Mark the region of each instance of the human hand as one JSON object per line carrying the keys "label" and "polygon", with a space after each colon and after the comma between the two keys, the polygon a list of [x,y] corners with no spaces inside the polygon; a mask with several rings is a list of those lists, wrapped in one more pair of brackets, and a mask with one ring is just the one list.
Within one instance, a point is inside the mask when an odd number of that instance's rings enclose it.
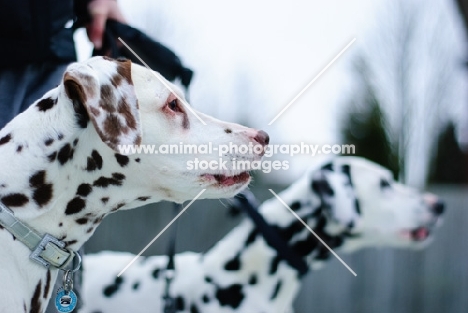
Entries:
{"label": "human hand", "polygon": [[92,0],[88,5],[88,10],[91,20],[86,26],[87,34],[90,40],[94,45],[96,49],[101,49],[102,45],[103,35],[107,19],[112,19],[118,21],[122,23],[127,23],[118,5],[116,0]]}

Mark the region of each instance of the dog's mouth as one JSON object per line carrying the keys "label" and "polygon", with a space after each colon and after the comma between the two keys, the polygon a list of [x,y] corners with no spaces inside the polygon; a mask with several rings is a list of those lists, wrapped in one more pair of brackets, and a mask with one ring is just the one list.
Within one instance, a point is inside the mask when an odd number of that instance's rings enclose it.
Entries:
{"label": "dog's mouth", "polygon": [[418,241],[418,242],[426,240],[430,235],[430,231],[428,227],[418,227],[410,230],[406,230],[402,231],[403,236],[413,241]]}
{"label": "dog's mouth", "polygon": [[204,174],[200,176],[206,181],[209,182],[214,182],[218,185],[224,187],[226,187],[240,184],[244,184],[248,182],[250,178],[250,174],[247,172],[242,172],[239,174],[234,175],[214,174]]}

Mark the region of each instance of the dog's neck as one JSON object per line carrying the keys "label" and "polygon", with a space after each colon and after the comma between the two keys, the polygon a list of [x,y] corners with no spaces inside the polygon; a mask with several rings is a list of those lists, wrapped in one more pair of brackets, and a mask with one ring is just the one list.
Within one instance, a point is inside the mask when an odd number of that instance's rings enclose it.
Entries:
{"label": "dog's neck", "polygon": [[[204,257],[205,268],[210,270],[219,269],[219,277],[225,277],[226,281],[213,282],[222,284],[231,283],[255,287],[255,299],[249,299],[248,287],[244,291],[244,301],[258,302],[263,301],[266,307],[271,306],[271,312],[285,312],[289,310],[300,287],[301,274],[279,258],[277,252],[266,243],[255,224],[250,219],[246,219],[234,229],[209,251]],[[281,236],[294,251],[308,263],[310,269],[320,266],[329,256],[328,250],[318,242],[316,238],[303,226],[279,200],[272,198],[261,205],[260,211],[266,220]],[[278,195],[291,207],[295,208],[298,215],[305,220],[309,219],[320,211],[320,203],[308,203],[308,208],[299,208],[297,202],[298,196],[310,194],[310,186],[305,180],[301,180]],[[328,236],[323,231],[325,227],[318,217],[317,222],[311,226],[318,235],[331,247],[338,247],[341,243],[341,238]]]}
{"label": "dog's neck", "polygon": [[[41,235],[47,233],[65,242],[67,249],[76,250],[90,237],[103,218],[108,214],[121,209],[127,209],[143,205],[147,201],[155,202],[160,200],[155,192],[134,181],[138,175],[130,175],[135,171],[142,160],[137,157],[128,157],[117,154],[99,139],[97,133],[91,125],[80,128],[72,105],[66,106],[68,99],[60,99],[58,104],[52,104],[61,95],[59,87],[46,94],[43,99],[52,99],[43,101],[39,100],[0,131],[0,162],[7,170],[0,171],[0,201],[14,212],[16,217]],[[2,302],[8,309],[31,310],[39,306],[49,298],[50,292],[46,291],[46,285],[52,287],[57,275],[57,270],[49,270],[29,259],[30,250],[5,229],[0,229],[0,278],[3,286],[17,286],[18,290],[12,290],[12,294],[2,291],[0,298],[0,312],[4,309]]]}

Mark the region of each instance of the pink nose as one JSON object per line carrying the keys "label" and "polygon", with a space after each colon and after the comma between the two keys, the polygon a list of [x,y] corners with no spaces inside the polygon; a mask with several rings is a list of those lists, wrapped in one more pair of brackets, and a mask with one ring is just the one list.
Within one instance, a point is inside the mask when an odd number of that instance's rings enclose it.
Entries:
{"label": "pink nose", "polygon": [[270,140],[269,136],[265,131],[261,130],[259,130],[254,138],[254,140],[258,142],[260,145],[265,146],[269,144],[269,140]]}

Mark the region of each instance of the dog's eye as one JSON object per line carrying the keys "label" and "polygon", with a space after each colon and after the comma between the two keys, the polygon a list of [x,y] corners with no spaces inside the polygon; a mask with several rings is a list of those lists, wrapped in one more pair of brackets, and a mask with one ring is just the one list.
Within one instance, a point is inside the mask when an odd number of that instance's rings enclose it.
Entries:
{"label": "dog's eye", "polygon": [[391,186],[388,180],[382,179],[380,181],[380,188],[382,189],[391,188]]}
{"label": "dog's eye", "polygon": [[179,111],[177,100],[178,99],[175,99],[171,101],[168,104],[168,106],[172,111],[177,112]]}

